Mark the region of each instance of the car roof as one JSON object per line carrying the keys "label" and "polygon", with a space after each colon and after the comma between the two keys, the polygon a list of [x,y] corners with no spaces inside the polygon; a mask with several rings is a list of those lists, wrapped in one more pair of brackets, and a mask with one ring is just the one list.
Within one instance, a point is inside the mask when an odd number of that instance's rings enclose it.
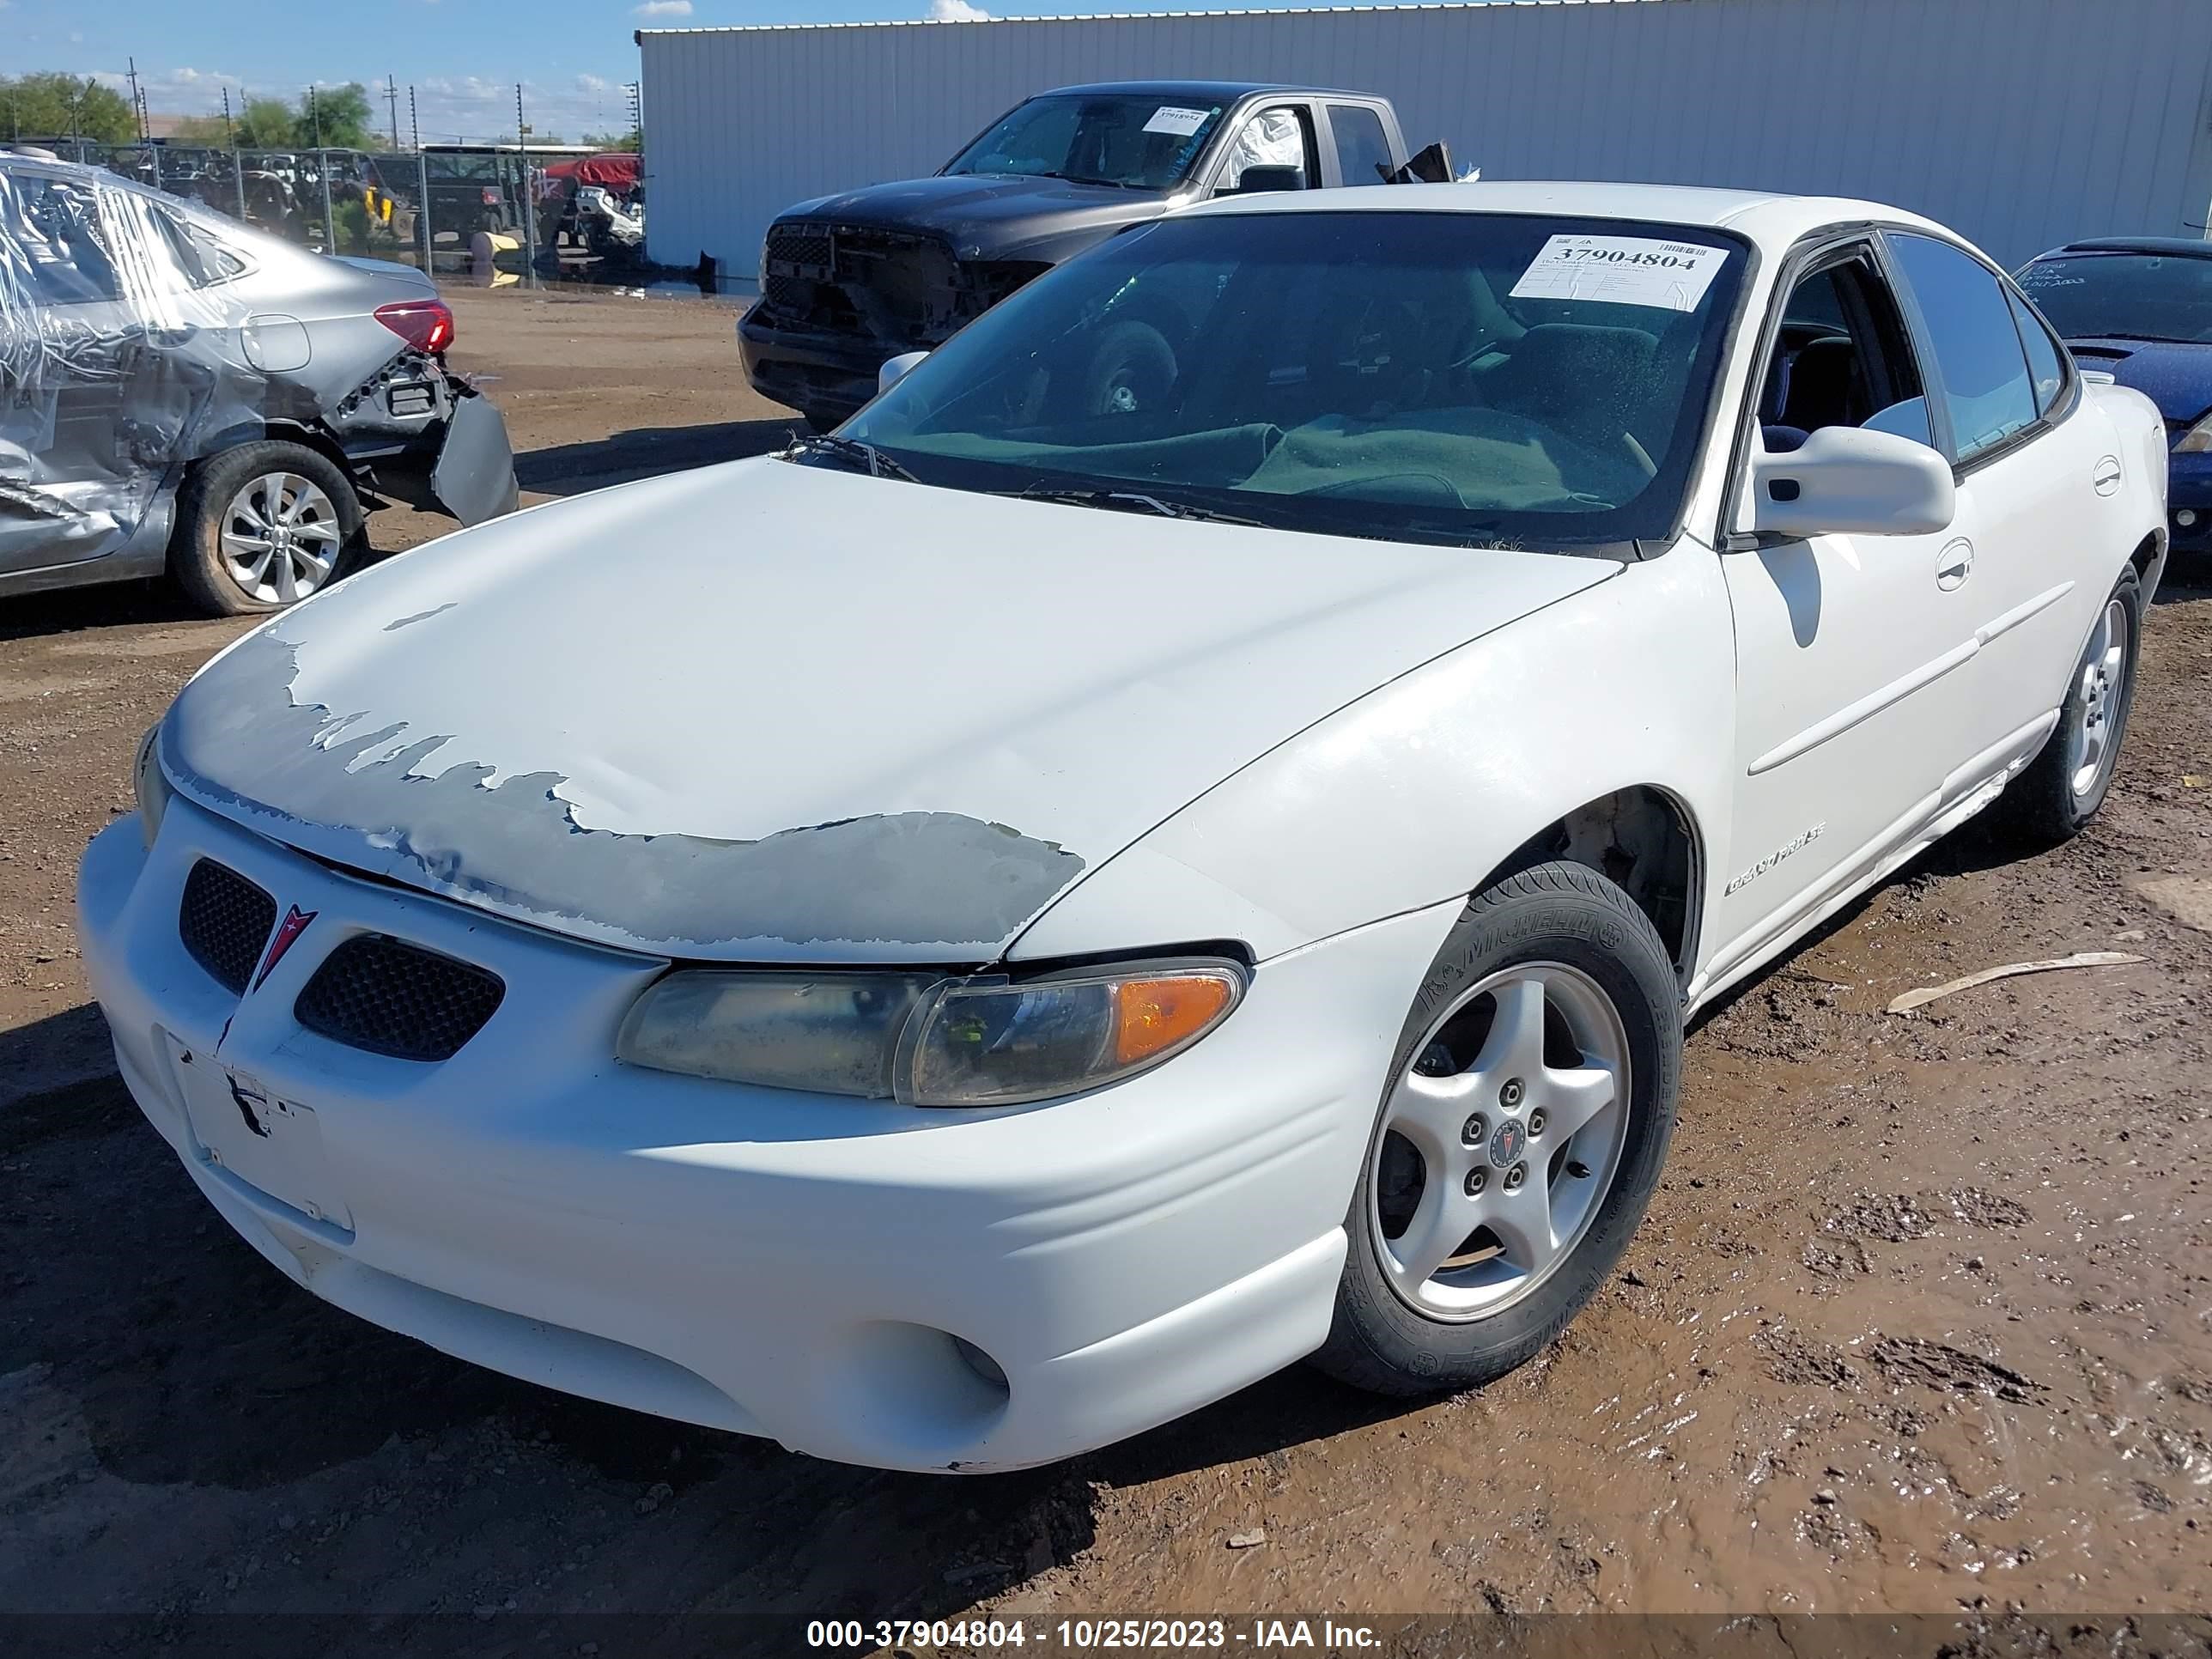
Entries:
{"label": "car roof", "polygon": [[1134,80],[1079,84],[1054,88],[1033,95],[1038,97],[1083,94],[1119,94],[1228,103],[1246,96],[1273,93],[1305,94],[1309,94],[1380,101],[1379,94],[1286,83],[1197,80]]}
{"label": "car roof", "polygon": [[2076,254],[2115,252],[2169,255],[2212,259],[2212,242],[2203,239],[2154,236],[2118,236],[2085,240],[2070,243],[2037,256],[2039,259]]}
{"label": "car roof", "polygon": [[104,170],[92,167],[56,156],[27,155],[18,150],[0,150],[0,169],[10,171],[29,171],[91,178],[100,175]]}
{"label": "car roof", "polygon": [[1218,198],[1186,210],[1195,214],[1350,210],[1406,210],[1530,215],[1655,222],[1734,231],[1764,250],[1779,253],[1810,232],[1842,224],[1873,223],[1930,232],[1959,240],[1955,233],[1908,210],[1863,200],[1692,186],[1571,181],[1482,181],[1465,183],[1360,186],[1308,192],[1286,191]]}
{"label": "car roof", "polygon": [[62,158],[26,155],[18,151],[0,151],[0,171],[30,173],[76,179],[84,183],[106,185],[144,194],[158,194],[167,199],[167,192],[157,192],[141,181],[95,165],[76,162]]}

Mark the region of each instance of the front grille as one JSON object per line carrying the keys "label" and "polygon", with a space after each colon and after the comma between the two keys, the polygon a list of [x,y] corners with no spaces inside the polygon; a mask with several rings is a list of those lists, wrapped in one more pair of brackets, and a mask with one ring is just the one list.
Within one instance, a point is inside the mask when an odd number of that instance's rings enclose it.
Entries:
{"label": "front grille", "polygon": [[811,284],[830,281],[834,246],[827,226],[803,223],[772,226],[766,239],[762,276],[763,293],[775,309],[794,313],[803,309],[811,296]]}
{"label": "front grille", "polygon": [[189,871],[183,890],[179,921],[180,939],[186,951],[213,978],[236,994],[243,994],[276,921],[276,900],[257,884],[216,862],[202,858]]}
{"label": "front grille", "polygon": [[504,981],[485,969],[385,935],[356,935],[339,945],[316,970],[295,1001],[295,1016],[301,1025],[334,1041],[363,1050],[410,1060],[438,1061],[450,1058],[483,1027],[503,1000]]}
{"label": "front grille", "polygon": [[872,226],[795,222],[770,227],[763,248],[761,288],[769,313],[787,322],[823,331],[863,337],[878,344],[933,347],[949,337],[975,308],[975,296],[947,241],[935,235]]}

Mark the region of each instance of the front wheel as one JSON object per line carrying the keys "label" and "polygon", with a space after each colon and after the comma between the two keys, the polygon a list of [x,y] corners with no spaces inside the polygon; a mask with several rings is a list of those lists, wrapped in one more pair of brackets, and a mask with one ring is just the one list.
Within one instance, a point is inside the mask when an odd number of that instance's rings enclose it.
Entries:
{"label": "front wheel", "polygon": [[1346,1227],[1349,1245],[1330,1335],[1313,1362],[1340,1380],[1383,1394],[1410,1395],[1464,1389],[1489,1382],[1532,1358],[1590,1298],[1618,1260],[1654,1191],[1675,1119],[1683,1028],[1674,967],[1653,926],[1623,890],[1584,866],[1553,862],[1506,878],[1474,897],[1445,942],[1407,1020]]}
{"label": "front wheel", "polygon": [[2008,786],[1991,811],[1999,830],[2031,848],[2057,846],[2081,831],[2100,808],[2112,786],[2132,703],[2140,647],[2142,602],[2139,577],[2132,568],[2124,571],[2106,602],[2075,667],[2057,726],[2035,760]]}

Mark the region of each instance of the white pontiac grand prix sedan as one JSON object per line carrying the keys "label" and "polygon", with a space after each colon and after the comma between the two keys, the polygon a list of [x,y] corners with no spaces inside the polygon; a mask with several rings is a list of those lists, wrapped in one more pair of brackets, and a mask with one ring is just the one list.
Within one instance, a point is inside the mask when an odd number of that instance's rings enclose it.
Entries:
{"label": "white pontiac grand prix sedan", "polygon": [[130,1089],[213,1206],[274,1265],[330,1302],[460,1356],[561,1389],[867,1465],[981,1471],[1054,1460],[1158,1425],[1304,1358],[1359,1386],[1405,1394],[1479,1385],[1536,1354],[1605,1279],[1647,1206],[1675,1123],[1684,1018],[1983,808],[2032,845],[2076,831],[2106,797],[2126,721],[2141,625],[2165,556],[2163,428],[2147,399],[2080,371],[2003,273],[1942,228],[1876,204],[1650,187],[1481,184],[1243,197],[1130,230],[1026,287],[891,384],[836,436],[532,510],[374,568],[238,641],[187,686],[141,752],[137,813],[92,841],[80,877],[83,949]]}

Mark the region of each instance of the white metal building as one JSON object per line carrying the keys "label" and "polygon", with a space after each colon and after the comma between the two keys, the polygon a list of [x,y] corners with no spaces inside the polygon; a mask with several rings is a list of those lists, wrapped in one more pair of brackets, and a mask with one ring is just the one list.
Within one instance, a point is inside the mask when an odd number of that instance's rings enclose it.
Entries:
{"label": "white metal building", "polygon": [[1445,138],[1457,162],[1496,179],[1565,178],[1692,183],[1863,196],[1916,210],[1953,225],[2008,263],[2078,236],[2122,232],[2203,235],[2212,203],[2212,0],[1495,0],[1492,3],[1339,7],[1290,11],[641,31],[650,254],[673,265],[712,255],[729,276],[754,276],[765,226],[792,202],[866,184],[932,173],[994,117],[1031,93],[1065,84],[1143,76],[1279,81],[1377,91],[1395,100],[1410,145]]}

